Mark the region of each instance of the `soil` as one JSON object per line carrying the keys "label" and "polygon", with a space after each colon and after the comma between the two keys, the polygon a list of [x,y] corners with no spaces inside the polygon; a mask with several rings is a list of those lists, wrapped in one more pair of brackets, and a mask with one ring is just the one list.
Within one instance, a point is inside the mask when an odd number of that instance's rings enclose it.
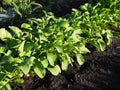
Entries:
{"label": "soil", "polygon": [[75,63],[74,67],[70,66],[69,67],[68,71],[64,72],[63,72],[57,76],[52,76],[52,75],[48,73],[45,77],[44,79],[40,79],[38,76],[30,77],[24,77],[25,80],[23,84],[19,84],[13,83],[11,84],[12,88],[12,90],[120,90],[120,39],[113,39],[113,40],[112,44],[108,46],[106,50],[104,52],[100,52],[94,51],[92,53],[85,55],[85,61],[84,65],[80,66],[75,62],[74,65]]}

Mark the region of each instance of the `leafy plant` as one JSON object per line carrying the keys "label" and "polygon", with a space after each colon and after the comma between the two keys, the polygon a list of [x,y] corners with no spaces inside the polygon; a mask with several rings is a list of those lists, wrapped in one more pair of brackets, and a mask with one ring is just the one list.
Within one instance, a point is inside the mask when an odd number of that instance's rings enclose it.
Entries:
{"label": "leafy plant", "polygon": [[[109,29],[109,24],[113,25],[117,25],[115,23],[118,16],[114,17],[120,12],[118,12],[113,15],[109,12],[112,10],[104,8],[101,9],[101,4],[99,3],[95,6],[93,6],[89,4],[86,4],[80,7],[80,9],[73,9],[72,13],[67,15],[66,16],[57,18],[50,12],[43,11],[44,15],[43,17],[39,18],[29,18],[27,22],[22,24],[21,27],[11,26],[8,27],[8,29],[2,28],[0,30],[0,89],[3,90],[7,89],[10,90],[10,85],[8,84],[14,80],[19,82],[24,74],[29,76],[31,72],[38,75],[40,78],[44,78],[48,71],[55,76],[62,72],[67,70],[69,65],[73,65],[74,62],[77,61],[79,65],[83,65],[85,61],[83,55],[87,53],[90,53],[89,46],[87,47],[87,44],[91,45],[90,46],[94,46],[96,50],[100,51],[104,51],[107,44],[108,46],[111,42],[113,37],[111,32]],[[23,15],[24,14],[20,14],[19,9],[15,9],[17,10],[19,15]]]}
{"label": "leafy plant", "polygon": [[[78,62],[81,66],[84,62],[84,59],[82,55],[83,54],[90,52],[85,46],[85,42],[83,38],[79,35],[81,31],[81,30],[74,31],[74,27],[73,29],[69,24],[68,20],[60,18],[55,18],[52,13],[48,13],[44,11],[45,15],[46,16],[40,19],[32,18],[29,20],[29,24],[25,23],[24,22],[21,26],[21,29],[17,27],[13,26],[9,26],[9,30],[10,29],[12,33],[9,32],[3,28],[0,29],[1,34],[0,37],[0,38],[4,44],[1,43],[1,51],[0,57],[1,55],[0,64],[3,68],[1,68],[2,72],[1,70],[0,76],[5,76],[0,78],[2,80],[6,79],[6,71],[13,75],[11,75],[5,85],[6,86],[9,81],[15,77],[15,74],[12,73],[16,71],[21,71],[17,74],[21,74],[23,72],[24,74],[28,74],[31,69],[41,78],[43,78],[45,76],[46,72],[46,70],[50,71],[53,75],[57,75],[61,72],[61,68],[63,70],[67,70],[69,64],[73,65],[72,64],[73,60],[73,56],[76,56]],[[10,72],[5,69],[8,69],[4,67],[4,66],[9,63],[10,65],[12,70],[10,70]],[[5,86],[3,85],[1,86],[4,86],[0,88],[2,88]],[[60,63],[60,64],[58,63],[59,61]]]}
{"label": "leafy plant", "polygon": [[[18,3],[12,2],[12,6],[13,6],[16,13],[21,17],[28,17],[28,15],[30,15],[37,9],[42,7],[42,5],[34,2],[35,1],[27,0],[24,0],[20,1],[16,2]],[[35,5],[34,9],[33,6],[33,5]]]}

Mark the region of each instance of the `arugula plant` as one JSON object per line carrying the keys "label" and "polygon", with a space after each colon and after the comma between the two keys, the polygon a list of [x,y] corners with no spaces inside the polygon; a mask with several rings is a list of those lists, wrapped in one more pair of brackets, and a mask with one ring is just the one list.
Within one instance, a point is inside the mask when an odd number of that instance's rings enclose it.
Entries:
{"label": "arugula plant", "polygon": [[[0,38],[2,42],[1,41],[0,48],[0,58],[1,56],[0,62],[1,70],[0,74],[1,82],[1,88],[7,87],[8,83],[9,82],[13,79],[17,77],[21,77],[24,74],[29,74],[30,70],[32,70],[42,79],[45,75],[47,70],[51,72],[54,75],[58,75],[61,71],[62,70],[67,70],[69,64],[73,65],[72,64],[74,61],[73,57],[76,56],[76,59],[81,66],[84,62],[84,58],[82,54],[84,54],[90,52],[85,46],[85,40],[80,36],[81,30],[80,29],[76,30],[72,27],[69,25],[69,21],[67,19],[63,18],[55,18],[53,14],[52,13],[48,13],[44,11],[45,15],[45,16],[40,19],[34,18],[29,19],[29,23],[23,23],[20,28],[19,28],[15,26],[9,26],[9,31],[4,28],[0,28]],[[14,72],[15,72],[19,73],[18,74],[17,76]],[[5,79],[9,79],[6,82]],[[7,68],[6,65],[9,64]],[[10,72],[10,76],[8,76],[9,74]],[[5,81],[5,85],[4,83],[3,81]]]}
{"label": "arugula plant", "polygon": [[42,7],[42,5],[38,3],[37,3],[33,0],[23,0],[21,1],[22,0],[18,1],[16,4],[16,2],[12,2],[12,5],[16,13],[21,17],[28,17],[28,15],[30,15],[37,9]]}
{"label": "arugula plant", "polygon": [[[87,46],[85,45],[88,44],[95,47],[97,51],[104,51],[106,47],[106,45],[110,44],[112,40],[112,34],[108,26],[110,24],[114,25],[115,22],[117,17],[114,18],[114,15],[110,14],[110,9],[104,9],[106,8],[100,9],[101,5],[99,3],[95,6],[91,6],[90,4],[86,4],[80,7],[80,9],[73,9],[72,13],[67,15],[66,16],[57,18],[50,12],[43,11],[44,15],[44,17],[38,18],[30,18],[29,17],[28,22],[22,24],[21,27],[11,26],[10,25],[8,29],[2,28],[0,30],[0,89],[3,90],[7,89],[10,90],[10,85],[8,84],[14,80],[18,82],[20,82],[23,75],[27,75],[29,76],[31,72],[38,75],[40,78],[44,78],[44,77],[48,71],[55,76],[59,74],[62,70],[66,71],[69,65],[73,65],[74,61],[77,61],[81,66],[85,61],[83,55],[87,53],[91,53]],[[104,38],[108,39],[107,40],[106,42]]]}
{"label": "arugula plant", "polygon": [[[78,28],[82,30],[81,36],[85,39],[86,39],[86,43],[87,43],[93,46],[99,51],[104,51],[106,47],[106,45],[109,45],[111,43],[112,39],[112,34],[110,30],[109,29],[109,25],[107,24],[114,24],[114,22],[115,22],[113,17],[108,11],[108,10],[103,11],[103,9],[99,9],[100,5],[99,2],[97,5],[93,7],[89,4],[84,4],[86,5],[81,6],[79,10],[75,9],[73,9],[72,15],[67,15],[66,18],[68,18],[69,21],[71,26],[77,29],[78,29]],[[105,42],[104,37],[106,37],[107,41],[108,42]],[[105,14],[108,13],[107,15]],[[81,11],[83,12],[80,12]]]}

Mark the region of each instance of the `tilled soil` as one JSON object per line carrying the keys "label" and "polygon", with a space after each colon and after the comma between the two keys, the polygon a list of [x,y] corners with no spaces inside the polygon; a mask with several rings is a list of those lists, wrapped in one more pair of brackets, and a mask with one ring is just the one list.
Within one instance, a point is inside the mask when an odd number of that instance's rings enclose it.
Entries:
{"label": "tilled soil", "polygon": [[85,65],[79,66],[75,61],[74,66],[74,67],[69,66],[69,67],[68,71],[64,72],[63,72],[57,76],[52,76],[52,75],[48,73],[45,77],[44,79],[40,79],[38,76],[32,77],[25,77],[25,81],[23,84],[19,84],[13,83],[11,84],[12,88],[12,90],[120,90],[120,39],[113,39],[113,41],[111,45],[107,47],[106,51],[102,52],[99,52],[95,51],[89,54],[85,55],[85,60],[87,61],[83,64]]}

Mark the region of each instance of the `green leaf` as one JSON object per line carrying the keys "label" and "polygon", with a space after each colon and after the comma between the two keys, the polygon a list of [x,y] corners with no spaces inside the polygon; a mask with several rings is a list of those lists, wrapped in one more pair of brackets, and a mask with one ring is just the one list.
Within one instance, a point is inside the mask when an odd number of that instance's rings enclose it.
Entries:
{"label": "green leaf", "polygon": [[[107,45],[110,45],[112,41],[113,35],[110,30],[106,30],[107,38],[108,42],[107,40]],[[120,37],[120,34],[119,35]]]}
{"label": "green leaf", "polygon": [[1,81],[5,78],[6,74],[2,73],[0,73],[0,81]]}
{"label": "green leaf", "polygon": [[84,46],[86,45],[81,45],[80,48],[80,50],[79,50],[81,54],[85,54],[91,52]]}
{"label": "green leaf", "polygon": [[41,63],[45,69],[46,68],[48,67],[48,61],[46,57],[41,57],[40,59]]}
{"label": "green leaf", "polygon": [[84,56],[83,58],[82,54],[76,54],[77,62],[80,64],[78,65],[83,65],[85,61],[84,60]]}
{"label": "green leaf", "polygon": [[4,71],[5,69],[6,73],[8,72],[10,73],[6,76],[8,76],[12,77],[12,72],[14,72],[15,66],[14,68],[14,64],[7,62],[3,64],[5,65],[3,65],[4,67]]}
{"label": "green leaf", "polygon": [[65,72],[68,68],[69,63],[66,57],[62,56],[61,59],[62,59],[61,64],[62,62],[62,70],[65,70]]}
{"label": "green leaf", "polygon": [[59,53],[62,53],[63,51],[63,47],[61,46],[55,46],[55,47]]}
{"label": "green leaf", "polygon": [[105,40],[99,39],[97,41],[99,45],[101,51],[104,51],[106,47],[106,43],[103,41]]}
{"label": "green leaf", "polygon": [[54,66],[55,62],[57,58],[57,54],[55,53],[47,53],[47,58],[50,64],[50,65]]}
{"label": "green leaf", "polygon": [[67,53],[65,54],[68,61],[68,63],[72,65],[73,59],[69,56],[71,55],[68,55]]}
{"label": "green leaf", "polygon": [[28,51],[26,52],[24,51],[18,55],[21,57],[27,56],[30,57],[32,52],[33,51]]}
{"label": "green leaf", "polygon": [[9,27],[14,33],[17,37],[20,37],[22,34],[22,32],[18,27],[14,26],[9,26]]}
{"label": "green leaf", "polygon": [[54,46],[59,53],[63,52],[63,46],[62,44],[63,42],[61,37],[59,41],[57,37],[57,40],[54,41]]}
{"label": "green leaf", "polygon": [[69,26],[69,22],[67,20],[63,20],[63,18],[58,24],[59,28],[60,27],[68,28]]}
{"label": "green leaf", "polygon": [[44,78],[44,77],[46,73],[46,71],[44,67],[42,66],[41,62],[36,62],[35,64],[34,71],[40,78]]}
{"label": "green leaf", "polygon": [[98,40],[93,39],[95,40],[90,41],[89,43],[92,45],[99,51],[101,50],[99,45],[96,41]]}
{"label": "green leaf", "polygon": [[18,49],[19,52],[22,53],[23,53],[24,49],[25,41],[23,41],[20,45]]}
{"label": "green leaf", "polygon": [[0,53],[5,53],[6,48],[7,50],[6,46],[0,45]]}
{"label": "green leaf", "polygon": [[31,50],[33,47],[33,43],[29,42],[26,42],[24,46],[24,50],[27,51]]}
{"label": "green leaf", "polygon": [[88,3],[86,3],[86,4],[81,6],[81,8],[80,6],[81,10],[83,10],[87,11],[88,9]]}
{"label": "green leaf", "polygon": [[2,40],[6,38],[12,38],[12,35],[6,30],[4,29],[6,28],[1,28],[0,31],[0,39],[2,39]]}
{"label": "green leaf", "polygon": [[14,9],[19,16],[20,14],[20,17],[22,17],[22,13],[18,10],[20,9],[15,2],[12,2],[12,4],[14,8]]}
{"label": "green leaf", "polygon": [[10,59],[14,59],[10,56],[3,56],[0,61],[1,64],[6,63],[6,62],[12,60]]}
{"label": "green leaf", "polygon": [[0,87],[1,90],[11,90],[11,87],[9,83],[7,82],[6,81],[5,86],[4,84],[2,88]]}
{"label": "green leaf", "polygon": [[28,74],[29,70],[30,72],[30,67],[27,62],[23,62],[23,64],[22,62],[19,68],[23,71],[24,74]]}
{"label": "green leaf", "polygon": [[19,64],[19,68],[23,71],[24,74],[28,74],[30,70],[32,65],[33,65],[33,60],[34,62],[35,57],[29,57],[31,58],[26,58],[25,61]]}
{"label": "green leaf", "polygon": [[32,30],[31,25],[27,24],[28,23],[23,23],[21,26],[21,28],[28,29],[28,30]]}
{"label": "green leaf", "polygon": [[8,38],[7,43],[10,48],[18,48],[20,43],[22,42],[18,39],[9,39]]}
{"label": "green leaf", "polygon": [[61,74],[61,70],[59,66],[60,65],[55,65],[57,66],[51,67],[46,68],[55,76],[59,74],[60,72]]}

